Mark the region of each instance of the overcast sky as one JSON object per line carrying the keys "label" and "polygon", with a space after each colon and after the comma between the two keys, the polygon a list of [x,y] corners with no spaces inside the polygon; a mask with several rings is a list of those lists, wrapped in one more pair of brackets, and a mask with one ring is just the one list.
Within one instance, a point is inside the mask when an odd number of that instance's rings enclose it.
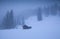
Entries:
{"label": "overcast sky", "polygon": [[1,1],[60,1],[60,0],[0,0]]}

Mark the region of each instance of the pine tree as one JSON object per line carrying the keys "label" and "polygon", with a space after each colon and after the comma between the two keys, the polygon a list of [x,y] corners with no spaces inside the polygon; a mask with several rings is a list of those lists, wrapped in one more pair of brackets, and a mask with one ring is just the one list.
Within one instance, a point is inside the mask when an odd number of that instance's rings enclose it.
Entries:
{"label": "pine tree", "polygon": [[40,21],[42,20],[42,15],[41,8],[38,8],[37,18],[39,22]]}
{"label": "pine tree", "polygon": [[4,28],[7,28],[9,24],[8,21],[9,23],[9,11],[7,11],[7,13],[3,20],[3,23],[2,24]]}
{"label": "pine tree", "polygon": [[14,27],[14,19],[13,14],[13,10],[11,10],[10,15],[10,19],[9,17],[10,21],[10,26],[13,27]]}
{"label": "pine tree", "polygon": [[58,8],[59,13],[58,14],[60,17],[60,5]]}
{"label": "pine tree", "polygon": [[44,10],[45,10],[45,16],[48,17],[49,15],[49,7],[46,8],[46,6]]}
{"label": "pine tree", "polygon": [[24,16],[22,16],[22,25],[25,25]]}
{"label": "pine tree", "polygon": [[51,15],[57,15],[57,4],[56,3],[52,6],[51,7]]}
{"label": "pine tree", "polygon": [[10,13],[9,14],[9,10],[3,20],[3,24],[2,22],[4,28],[7,29],[12,28],[13,24],[13,12],[12,9]]}

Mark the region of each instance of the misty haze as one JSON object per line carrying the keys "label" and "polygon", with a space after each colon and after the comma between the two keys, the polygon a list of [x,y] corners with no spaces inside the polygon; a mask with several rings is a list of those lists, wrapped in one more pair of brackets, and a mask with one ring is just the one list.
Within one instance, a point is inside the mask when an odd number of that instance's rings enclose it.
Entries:
{"label": "misty haze", "polygon": [[0,39],[60,39],[60,1],[55,0],[55,1],[50,0],[52,1],[36,1],[38,0],[32,1],[23,1],[19,0],[21,1],[17,0],[19,1],[15,0],[16,1],[12,0],[11,1],[9,0],[5,0],[7,1],[1,0],[0,3]]}

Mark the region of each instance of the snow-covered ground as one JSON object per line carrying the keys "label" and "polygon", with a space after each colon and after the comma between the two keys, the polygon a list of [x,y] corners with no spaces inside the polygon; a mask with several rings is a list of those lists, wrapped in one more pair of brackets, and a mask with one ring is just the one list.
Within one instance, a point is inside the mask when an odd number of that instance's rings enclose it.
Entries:
{"label": "snow-covered ground", "polygon": [[58,16],[54,16],[44,17],[43,15],[43,20],[41,21],[37,21],[37,17],[35,16],[31,16],[33,17],[29,17],[26,21],[26,24],[33,27],[32,28],[32,29],[25,30],[21,28],[20,29],[16,29],[4,30],[0,30],[0,39],[60,39],[60,17]]}

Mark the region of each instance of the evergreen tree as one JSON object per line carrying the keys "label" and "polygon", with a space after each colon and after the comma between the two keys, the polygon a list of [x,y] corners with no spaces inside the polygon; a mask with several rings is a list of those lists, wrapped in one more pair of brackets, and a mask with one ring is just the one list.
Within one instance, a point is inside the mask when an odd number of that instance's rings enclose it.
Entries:
{"label": "evergreen tree", "polygon": [[22,16],[22,25],[25,25],[24,16]]}
{"label": "evergreen tree", "polygon": [[10,13],[9,14],[9,10],[3,20],[3,24],[2,22],[4,28],[7,29],[12,28],[13,24],[13,12],[12,9]]}
{"label": "evergreen tree", "polygon": [[49,15],[49,7],[45,8],[47,7],[44,8],[45,13],[44,13],[47,18]]}
{"label": "evergreen tree", "polygon": [[10,19],[9,17],[10,21],[9,23],[11,27],[14,27],[14,19],[13,14],[13,10],[11,10],[10,15]]}
{"label": "evergreen tree", "polygon": [[57,15],[57,4],[55,2],[54,6],[51,6],[51,15]]}
{"label": "evergreen tree", "polygon": [[8,21],[9,17],[9,10],[3,20],[3,23],[2,24],[4,28],[7,28],[8,27],[8,23],[9,19]]}
{"label": "evergreen tree", "polygon": [[60,17],[60,5],[58,8],[59,13],[58,14]]}
{"label": "evergreen tree", "polygon": [[39,22],[40,21],[42,20],[42,15],[41,8],[38,8],[37,18]]}

